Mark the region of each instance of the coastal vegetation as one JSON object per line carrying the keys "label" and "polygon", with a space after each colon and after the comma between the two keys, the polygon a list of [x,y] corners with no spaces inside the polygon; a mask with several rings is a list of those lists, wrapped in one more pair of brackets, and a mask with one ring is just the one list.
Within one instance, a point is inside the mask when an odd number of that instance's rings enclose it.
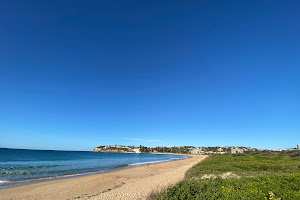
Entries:
{"label": "coastal vegetation", "polygon": [[187,154],[219,154],[234,153],[255,152],[259,152],[262,150],[253,148],[247,147],[221,147],[217,146],[213,147],[205,147],[183,146],[179,146],[167,147],[165,146],[149,147],[141,145],[137,146],[112,145],[107,145],[105,146],[100,146],[96,147],[93,151],[98,152],[104,152],[125,153],[166,153]]}
{"label": "coastal vegetation", "polygon": [[300,199],[300,150],[293,150],[295,151],[273,152],[264,151],[262,152],[255,152],[244,154],[234,154],[212,155],[205,161],[193,167],[187,172],[184,180],[167,189],[166,192],[155,197],[155,199],[167,200],[176,199],[275,199],[279,200],[292,199]]}
{"label": "coastal vegetation", "polygon": [[94,152],[106,152],[121,153],[129,153],[131,149],[130,147],[121,146],[115,145],[111,146],[112,145],[108,146],[99,146],[93,149]]}

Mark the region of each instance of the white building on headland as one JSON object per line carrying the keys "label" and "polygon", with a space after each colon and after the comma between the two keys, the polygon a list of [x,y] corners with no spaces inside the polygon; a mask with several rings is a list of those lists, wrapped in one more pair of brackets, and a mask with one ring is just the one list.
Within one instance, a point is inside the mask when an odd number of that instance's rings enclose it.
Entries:
{"label": "white building on headland", "polygon": [[300,143],[298,146],[297,144],[297,149],[300,150]]}
{"label": "white building on headland", "polygon": [[136,153],[141,153],[140,148],[136,148],[132,149],[133,152]]}
{"label": "white building on headland", "polygon": [[231,154],[242,153],[244,153],[244,150],[240,148],[236,147],[232,147],[231,150]]}
{"label": "white building on headland", "polygon": [[197,148],[193,148],[190,152],[190,154],[199,155],[204,153],[204,152],[201,147],[199,148],[198,146]]}

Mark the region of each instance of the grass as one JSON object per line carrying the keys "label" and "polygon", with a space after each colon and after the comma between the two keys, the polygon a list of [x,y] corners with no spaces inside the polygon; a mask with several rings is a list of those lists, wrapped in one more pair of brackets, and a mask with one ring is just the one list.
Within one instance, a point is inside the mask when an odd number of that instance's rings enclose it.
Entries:
{"label": "grass", "polygon": [[[178,199],[279,199],[283,200],[288,199],[300,199],[300,151],[294,151],[292,152],[287,152],[274,155],[267,153],[253,155],[239,154],[233,155],[229,154],[219,155],[214,155],[205,161],[195,166],[188,171],[184,180],[167,189],[166,192],[155,197],[157,199],[165,200]],[[232,174],[227,178],[221,178],[225,174]],[[210,178],[202,179],[206,176],[207,177],[211,176],[217,178]]]}
{"label": "grass", "polygon": [[199,164],[190,169],[186,174],[187,178],[203,176],[205,174],[212,174],[219,175],[226,172],[232,172],[242,177],[247,177],[251,176],[264,175],[285,174],[299,172],[300,161],[300,157],[294,158],[288,156],[276,155],[254,155],[236,154],[226,154],[222,155],[215,155],[209,160]]}

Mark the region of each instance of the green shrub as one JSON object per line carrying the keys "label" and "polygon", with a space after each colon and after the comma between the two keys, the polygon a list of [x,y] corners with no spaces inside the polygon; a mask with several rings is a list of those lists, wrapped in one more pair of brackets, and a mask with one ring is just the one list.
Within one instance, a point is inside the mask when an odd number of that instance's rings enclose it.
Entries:
{"label": "green shrub", "polygon": [[[300,199],[300,157],[299,152],[292,151],[290,152],[281,152],[275,155],[269,153],[245,155],[246,154],[226,155],[214,155],[205,161],[200,163],[192,168],[187,172],[185,180],[178,183],[174,186],[167,189],[166,193],[157,197],[157,199],[168,200],[183,199],[250,199],[270,199],[275,200]],[[225,172],[230,172],[237,175],[241,178],[220,178]],[[215,178],[203,179],[203,175],[209,175],[218,176]]]}
{"label": "green shrub", "polygon": [[288,173],[299,172],[300,159],[295,157],[291,158],[290,156],[284,157],[281,155],[267,155],[269,156],[261,155],[236,155],[227,154],[223,155],[213,155],[212,158],[197,165],[192,168],[187,172],[186,177],[188,178],[195,177],[200,177],[206,174],[212,174],[219,175],[226,172],[232,172],[242,177],[254,176],[259,175],[266,175],[283,174]]}
{"label": "green shrub", "polygon": [[300,174],[296,175],[284,175],[264,176],[260,176],[248,178],[236,179],[228,179],[214,178],[199,180],[185,180],[178,183],[174,186],[168,189],[166,194],[157,198],[163,200],[180,199],[184,200],[185,199],[240,199],[277,199],[279,198],[283,200],[288,199],[300,199]]}

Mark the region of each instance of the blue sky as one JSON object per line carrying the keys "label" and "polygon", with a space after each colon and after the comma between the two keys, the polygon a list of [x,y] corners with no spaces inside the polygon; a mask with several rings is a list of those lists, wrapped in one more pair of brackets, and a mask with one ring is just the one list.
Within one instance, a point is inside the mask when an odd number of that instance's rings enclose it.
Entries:
{"label": "blue sky", "polygon": [[157,146],[191,145],[198,146],[247,146],[270,149],[293,147],[300,143],[300,22],[299,1],[174,1],[31,1],[12,1],[0,2],[0,147],[42,149],[90,150],[99,145],[115,144]]}

